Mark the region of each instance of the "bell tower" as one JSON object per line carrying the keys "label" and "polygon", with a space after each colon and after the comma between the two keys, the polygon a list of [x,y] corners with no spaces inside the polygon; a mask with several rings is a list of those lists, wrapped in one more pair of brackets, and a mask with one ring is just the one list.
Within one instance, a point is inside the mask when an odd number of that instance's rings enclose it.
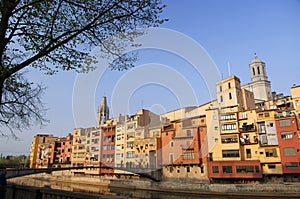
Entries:
{"label": "bell tower", "polygon": [[100,127],[102,125],[106,123],[106,122],[109,118],[109,109],[107,103],[106,97],[104,96],[103,95],[100,106],[98,107],[98,111],[97,122],[96,127]]}
{"label": "bell tower", "polygon": [[249,65],[251,77],[251,83],[248,84],[244,86],[243,87],[248,90],[253,92],[254,93],[254,97],[256,101],[267,101],[272,99],[271,87],[271,83],[268,79],[267,73],[266,70],[266,64],[258,58],[258,57],[255,52],[254,57],[254,58]]}
{"label": "bell tower", "polygon": [[252,61],[249,65],[251,74],[251,81],[253,82],[261,80],[265,80],[268,81],[268,78],[266,72],[266,67],[264,62],[260,60],[256,54],[255,52],[254,57],[254,59]]}

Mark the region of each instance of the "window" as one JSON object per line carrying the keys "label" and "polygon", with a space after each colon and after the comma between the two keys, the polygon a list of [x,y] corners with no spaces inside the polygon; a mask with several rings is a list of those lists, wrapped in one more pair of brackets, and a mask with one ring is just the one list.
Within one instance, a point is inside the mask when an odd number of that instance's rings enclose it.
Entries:
{"label": "window", "polygon": [[240,157],[239,152],[239,150],[223,150],[222,153],[223,158]]}
{"label": "window", "polygon": [[259,173],[259,166],[256,165],[255,167],[256,173]]}
{"label": "window", "polygon": [[217,166],[212,166],[212,172],[215,173],[219,173],[219,167]]}
{"label": "window", "polygon": [[187,173],[191,172],[190,171],[190,167],[185,168],[187,169]]}
{"label": "window", "polygon": [[187,148],[191,147],[190,146],[190,141],[187,141],[186,144]]}
{"label": "window", "polygon": [[194,158],[194,153],[192,152],[187,152],[183,154],[183,159],[186,160],[193,160]]}
{"label": "window", "polygon": [[237,143],[238,141],[237,135],[233,135],[229,136],[221,136],[222,143]]}
{"label": "window", "polygon": [[300,105],[299,100],[295,100],[295,105],[298,106]]}
{"label": "window", "polygon": [[284,156],[295,156],[296,155],[296,151],[295,148],[284,148],[283,150]]}
{"label": "window", "polygon": [[228,89],[232,88],[231,87],[231,85],[229,81],[228,83]]}
{"label": "window", "polygon": [[126,158],[134,158],[134,152],[132,151],[126,153]]}
{"label": "window", "polygon": [[232,94],[230,92],[229,94],[229,98],[231,101],[232,97]]}
{"label": "window", "polygon": [[232,173],[232,166],[223,166],[222,169],[223,169],[223,173]]}
{"label": "window", "polygon": [[260,74],[260,68],[258,66],[257,69],[258,74]]}
{"label": "window", "polygon": [[296,162],[287,162],[286,164],[286,168],[297,168],[298,167],[298,163]]}
{"label": "window", "polygon": [[219,86],[219,91],[222,92],[222,86]]}
{"label": "window", "polygon": [[293,136],[292,132],[281,132],[281,138],[284,140],[288,139],[292,139],[293,137]]}
{"label": "window", "polygon": [[170,147],[174,147],[174,142],[172,140],[170,143]]}
{"label": "window", "polygon": [[255,76],[255,70],[256,69],[252,68],[253,76]]}
{"label": "window", "polygon": [[190,137],[191,135],[191,130],[186,130],[187,137]]}
{"label": "window", "polygon": [[127,143],[127,148],[133,148],[134,144],[134,142],[132,141],[128,142]]}
{"label": "window", "polygon": [[218,130],[218,126],[215,126],[214,129],[217,130]]}
{"label": "window", "polygon": [[274,149],[265,149],[266,158],[267,157],[277,157],[277,155],[276,148],[272,148]]}
{"label": "window", "polygon": [[247,158],[251,158],[251,149],[246,149],[246,156]]}
{"label": "window", "polygon": [[220,96],[220,102],[223,102],[223,98],[224,97]]}
{"label": "window", "polygon": [[254,173],[254,166],[236,166],[236,172],[239,173]]}
{"label": "window", "polygon": [[270,113],[268,112],[267,112],[263,115],[266,117],[270,117]]}
{"label": "window", "polygon": [[246,119],[247,117],[247,113],[246,112],[242,112],[242,119]]}
{"label": "window", "polygon": [[235,130],[236,128],[236,124],[223,124],[222,126],[222,130]]}
{"label": "window", "polygon": [[290,126],[290,119],[283,119],[279,121],[280,128],[281,127]]}
{"label": "window", "polygon": [[174,154],[169,154],[169,160],[172,165],[174,162]]}
{"label": "window", "polygon": [[268,169],[275,169],[276,167],[276,165],[272,164],[268,164]]}
{"label": "window", "polygon": [[235,114],[232,114],[228,115],[222,115],[220,116],[220,120],[235,120],[236,119],[236,115]]}

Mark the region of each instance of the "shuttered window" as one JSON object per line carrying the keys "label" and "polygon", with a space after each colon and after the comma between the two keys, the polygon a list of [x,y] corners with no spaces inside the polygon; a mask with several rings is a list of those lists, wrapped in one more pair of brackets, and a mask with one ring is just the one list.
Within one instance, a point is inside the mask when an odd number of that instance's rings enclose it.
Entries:
{"label": "shuttered window", "polygon": [[283,149],[284,155],[285,156],[295,156],[296,154],[296,149],[294,148],[285,148]]}

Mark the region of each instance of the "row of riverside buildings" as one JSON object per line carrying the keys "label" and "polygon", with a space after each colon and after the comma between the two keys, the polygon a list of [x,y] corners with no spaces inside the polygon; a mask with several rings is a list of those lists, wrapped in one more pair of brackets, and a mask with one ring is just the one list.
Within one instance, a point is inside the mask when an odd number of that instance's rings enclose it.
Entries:
{"label": "row of riverside buildings", "polygon": [[72,171],[83,173],[87,175],[118,175],[130,176],[134,174],[119,168],[143,168],[160,169],[164,179],[185,179],[216,182],[255,182],[278,181],[300,181],[300,141],[299,128],[300,106],[300,86],[292,85],[290,97],[271,91],[271,84],[267,76],[265,63],[255,55],[253,60],[249,65],[251,76],[251,82],[242,86],[239,77],[231,76],[216,83],[217,91],[217,99],[202,105],[182,108],[159,115],[148,110],[142,109],[132,116],[124,115],[109,119],[109,109],[104,96],[98,109],[97,123],[95,127],[87,128],[75,128],[72,134],[62,138],[51,135],[45,135],[39,134],[34,137],[31,148],[30,163],[30,168],[92,166],[111,166],[115,169],[103,169],[99,168],[76,170]]}

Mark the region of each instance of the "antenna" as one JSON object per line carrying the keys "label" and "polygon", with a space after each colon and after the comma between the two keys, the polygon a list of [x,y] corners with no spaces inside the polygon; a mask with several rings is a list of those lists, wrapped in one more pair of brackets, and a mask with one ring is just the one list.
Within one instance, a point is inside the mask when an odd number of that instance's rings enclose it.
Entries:
{"label": "antenna", "polygon": [[229,60],[227,64],[228,66],[228,75],[231,76],[230,65]]}

